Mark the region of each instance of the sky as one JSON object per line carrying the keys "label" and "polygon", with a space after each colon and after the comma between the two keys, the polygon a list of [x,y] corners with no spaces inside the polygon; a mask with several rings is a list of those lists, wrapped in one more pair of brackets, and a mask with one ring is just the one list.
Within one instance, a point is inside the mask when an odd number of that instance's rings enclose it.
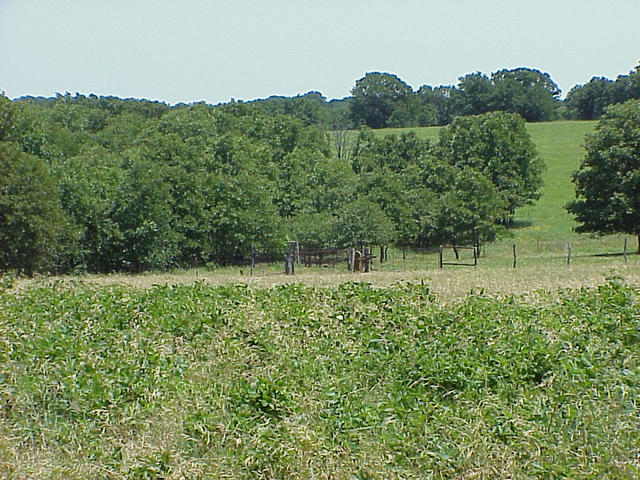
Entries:
{"label": "sky", "polygon": [[605,76],[612,79],[633,69],[640,61],[640,0],[422,0],[263,0],[0,0],[0,88],[10,99],[27,95],[48,97],[67,92],[160,100],[170,104],[203,101],[211,104],[279,95],[292,96],[310,91],[321,91],[328,99],[347,97],[356,81],[370,71],[392,72],[416,89],[425,84],[433,86],[456,84],[460,76],[478,71],[489,74],[504,68],[529,67],[548,72],[565,94],[575,85],[587,83],[593,76]]}

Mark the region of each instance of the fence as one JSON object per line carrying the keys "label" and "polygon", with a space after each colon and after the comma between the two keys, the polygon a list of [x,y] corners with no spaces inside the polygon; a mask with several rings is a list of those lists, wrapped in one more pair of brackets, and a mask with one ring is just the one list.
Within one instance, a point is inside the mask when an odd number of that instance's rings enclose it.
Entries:
{"label": "fence", "polygon": [[520,268],[532,265],[572,265],[582,263],[594,263],[619,260],[623,263],[629,263],[630,259],[639,259],[635,252],[630,252],[628,239],[620,236],[611,236],[603,239],[578,237],[567,241],[546,241],[536,240],[512,242],[501,242],[485,245],[480,248],[469,246],[445,246],[433,248],[411,248],[385,247],[350,249],[310,249],[300,248],[294,260],[300,270],[305,271],[315,268],[322,268],[337,272],[361,271],[397,272],[423,270],[474,267],[503,267]]}
{"label": "fence", "polygon": [[191,270],[196,276],[205,270],[213,269],[217,272],[245,276],[275,276],[287,273],[294,275],[299,273],[322,274],[357,272],[404,272],[449,269],[490,268],[522,268],[533,265],[565,265],[594,264],[599,263],[640,265],[640,255],[630,249],[631,242],[623,236],[611,236],[603,238],[576,237],[568,241],[518,240],[514,242],[503,241],[481,246],[477,249],[469,246],[447,246],[431,248],[416,248],[383,246],[340,249],[329,249],[307,248],[294,242],[290,242],[284,255],[270,256],[252,252],[247,257],[229,261],[225,267],[215,267],[210,265],[194,264]]}

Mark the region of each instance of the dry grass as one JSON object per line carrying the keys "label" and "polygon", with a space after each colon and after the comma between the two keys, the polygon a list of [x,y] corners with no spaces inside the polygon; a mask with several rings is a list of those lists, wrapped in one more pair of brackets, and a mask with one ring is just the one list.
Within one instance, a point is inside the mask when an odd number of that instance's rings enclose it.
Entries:
{"label": "dry grass", "polygon": [[185,271],[177,273],[148,273],[140,275],[115,274],[107,275],[89,275],[77,277],[47,277],[17,280],[16,288],[58,281],[78,281],[89,284],[104,285],[124,285],[136,288],[149,288],[155,285],[188,285],[198,281],[211,285],[244,284],[256,288],[269,288],[279,285],[295,283],[320,287],[337,285],[350,282],[363,282],[382,287],[402,282],[425,283],[442,303],[450,303],[462,298],[472,291],[481,291],[492,295],[515,294],[527,294],[541,290],[554,291],[567,288],[576,289],[601,285],[607,277],[618,276],[632,284],[640,284],[640,259],[632,255],[627,266],[618,258],[605,259],[594,262],[577,263],[568,267],[560,261],[550,264],[529,265],[517,268],[484,266],[472,267],[450,267],[442,270],[434,269],[405,272],[384,272],[358,273],[338,272],[328,269],[309,269],[299,268],[295,276],[287,276],[279,272],[263,273],[251,276],[236,269],[225,269],[209,271]]}

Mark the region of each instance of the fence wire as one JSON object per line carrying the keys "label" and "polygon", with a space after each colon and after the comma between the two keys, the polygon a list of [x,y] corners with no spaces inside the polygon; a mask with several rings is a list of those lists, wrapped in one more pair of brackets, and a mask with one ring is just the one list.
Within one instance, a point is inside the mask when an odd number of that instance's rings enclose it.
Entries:
{"label": "fence wire", "polygon": [[[611,236],[603,238],[575,238],[568,241],[546,241],[536,240],[532,241],[502,242],[480,246],[478,257],[478,267],[510,267],[515,268],[533,265],[551,265],[589,263],[599,263],[612,260],[627,263],[632,259],[637,259],[638,255],[631,242],[621,236]],[[404,272],[439,269],[439,248],[423,248],[371,247],[370,271]],[[299,270],[327,269],[337,272],[348,272],[347,250],[314,250],[310,256],[301,260]],[[474,264],[473,250],[468,246],[459,246],[456,253],[452,247],[443,248],[443,268],[469,268]]]}

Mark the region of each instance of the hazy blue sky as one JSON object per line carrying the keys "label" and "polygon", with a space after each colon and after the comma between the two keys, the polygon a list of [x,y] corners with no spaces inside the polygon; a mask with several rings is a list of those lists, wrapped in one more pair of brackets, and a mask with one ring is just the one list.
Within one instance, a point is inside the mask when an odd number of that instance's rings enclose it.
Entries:
{"label": "hazy blue sky", "polygon": [[587,82],[592,76],[614,77],[631,70],[640,60],[640,0],[459,0],[441,1],[395,0],[276,0],[268,1],[246,0],[0,0],[0,89],[12,98],[24,95],[50,96],[65,92],[156,99],[173,103],[205,100],[210,103],[226,102],[232,98],[245,100],[277,94],[289,96],[317,89],[330,99],[348,96],[355,81],[369,71],[385,71],[395,73],[416,89],[423,85],[456,84],[458,76],[475,71],[490,73],[502,68],[531,67],[548,72],[565,93],[575,84]]}

